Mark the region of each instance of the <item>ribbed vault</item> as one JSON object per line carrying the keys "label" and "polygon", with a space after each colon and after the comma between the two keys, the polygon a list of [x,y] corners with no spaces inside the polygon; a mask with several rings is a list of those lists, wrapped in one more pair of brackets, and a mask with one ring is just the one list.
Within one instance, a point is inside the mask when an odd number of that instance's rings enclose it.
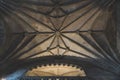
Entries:
{"label": "ribbed vault", "polygon": [[[115,0],[18,0],[1,0],[0,3],[0,12],[1,22],[5,28],[7,38],[2,38],[0,36],[0,40],[4,39],[4,42],[2,47],[4,47],[4,52],[3,50],[0,54],[0,60],[1,58],[0,64],[2,65],[0,69],[1,71],[1,76],[4,71],[8,73],[11,72],[10,70],[15,71],[10,67],[14,68],[16,68],[17,67],[12,64],[16,64],[18,61],[20,64],[24,63],[24,65],[28,64],[32,64],[28,61],[32,61],[34,59],[46,57],[56,56],[60,56],[64,57],[65,56],[76,57],[82,60],[100,68],[104,69],[109,72],[113,74],[119,75],[120,70],[119,72],[118,70],[120,67],[119,62],[120,64],[120,62],[117,56],[118,53],[116,49],[116,25],[115,20],[116,22],[115,15]],[[8,67],[9,64],[10,68],[9,71],[4,70]]]}
{"label": "ribbed vault", "polygon": [[61,65],[55,64],[57,65],[52,64],[51,65],[41,66],[42,67],[36,66],[38,67],[31,70],[30,70],[24,75],[27,76],[83,76],[81,77],[86,76],[85,71],[84,73],[84,69],[83,71],[81,67],[80,69],[75,66],[74,67],[70,65],[69,66],[67,65],[59,64]]}

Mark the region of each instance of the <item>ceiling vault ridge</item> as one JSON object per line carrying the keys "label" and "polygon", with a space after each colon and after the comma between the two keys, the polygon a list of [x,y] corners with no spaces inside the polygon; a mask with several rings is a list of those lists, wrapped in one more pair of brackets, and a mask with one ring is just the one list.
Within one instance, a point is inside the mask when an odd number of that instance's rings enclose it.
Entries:
{"label": "ceiling vault ridge", "polygon": [[[90,0],[18,0],[0,0],[0,43],[0,63],[1,65],[0,70],[2,70],[0,73],[1,76],[5,69],[5,71],[4,75],[15,70],[13,69],[8,69],[8,73],[6,69],[8,65],[16,69],[19,66],[13,65],[14,66],[10,65],[19,62],[19,65],[24,65],[20,62],[22,62],[27,66],[33,63],[39,64],[33,61],[46,60],[45,58],[52,59],[49,61],[53,60],[58,61],[57,65],[58,63],[59,65],[59,58],[64,60],[63,61],[63,62],[68,62],[68,64],[72,56],[77,62],[74,63],[82,63],[85,61],[84,65],[88,66],[86,70],[92,66],[91,70],[93,67],[99,71],[98,69],[102,70],[103,69],[107,72],[115,75],[119,75],[120,71],[120,62],[119,53],[117,49],[117,42],[116,37],[117,39],[116,22],[115,16],[116,4],[116,0],[94,0],[96,1]],[[43,61],[46,65],[48,63],[44,61]],[[42,63],[42,61],[40,61],[40,66]],[[93,74],[87,73],[91,76]],[[90,67],[88,63],[92,64],[91,65]],[[38,58],[42,58],[38,60],[37,60]],[[62,62],[62,61],[61,59],[60,62]],[[3,64],[6,63],[8,64]]]}

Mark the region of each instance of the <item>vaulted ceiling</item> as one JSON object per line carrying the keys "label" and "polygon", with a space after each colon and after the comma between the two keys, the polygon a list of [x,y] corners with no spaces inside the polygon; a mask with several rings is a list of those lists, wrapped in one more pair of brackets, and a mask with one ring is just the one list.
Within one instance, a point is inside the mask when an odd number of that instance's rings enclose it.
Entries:
{"label": "vaulted ceiling", "polygon": [[[7,72],[14,70],[13,68],[17,69],[15,64],[19,62],[18,66],[22,67],[26,64],[28,65],[34,63],[32,59],[36,59],[40,58],[42,60],[43,56],[47,59],[47,57],[56,56],[63,56],[72,57],[72,56],[79,59],[90,63],[96,66],[104,69],[108,71],[113,73],[118,74],[117,69],[116,67],[120,67],[119,62],[120,64],[120,62],[117,56],[116,43],[116,29],[115,20],[116,22],[115,13],[115,0],[60,0],[11,0],[1,0],[0,3],[0,29],[2,36],[0,36],[1,45],[0,52],[0,60],[1,58],[0,64],[3,66],[0,68],[4,73],[4,70]],[[11,67],[7,70],[5,70],[9,65]],[[58,58],[52,58],[54,59],[52,60],[56,59]],[[49,64],[49,59],[48,61]],[[29,62],[31,61],[32,63]],[[78,62],[79,63],[82,61]]]}

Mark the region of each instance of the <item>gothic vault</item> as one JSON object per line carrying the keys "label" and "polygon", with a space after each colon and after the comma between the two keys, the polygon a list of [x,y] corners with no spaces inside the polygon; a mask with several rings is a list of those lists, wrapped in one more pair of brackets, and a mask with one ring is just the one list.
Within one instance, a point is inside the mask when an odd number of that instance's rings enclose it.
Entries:
{"label": "gothic vault", "polygon": [[[53,77],[66,75],[73,76],[71,75],[79,76],[83,76],[88,78],[88,80],[120,80],[120,70],[119,37],[119,1],[117,0],[0,0],[0,66],[0,77],[2,78],[7,76],[19,70],[25,70],[23,74],[26,75],[34,75],[38,76],[47,75],[47,76],[52,75]],[[40,74],[35,72],[39,70]],[[59,70],[59,73],[55,72]],[[67,80],[73,80],[72,78]],[[64,72],[67,73],[68,74],[64,74]],[[72,71],[70,72],[66,70]]]}

